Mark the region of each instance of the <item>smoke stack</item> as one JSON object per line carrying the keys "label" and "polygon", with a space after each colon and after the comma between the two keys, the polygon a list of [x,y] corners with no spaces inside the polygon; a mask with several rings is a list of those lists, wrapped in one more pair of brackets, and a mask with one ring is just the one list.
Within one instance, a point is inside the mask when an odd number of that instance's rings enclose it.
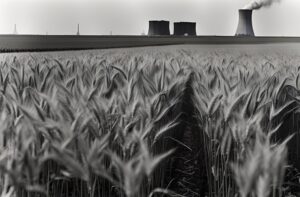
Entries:
{"label": "smoke stack", "polygon": [[239,20],[237,30],[235,35],[238,36],[255,36],[254,33],[252,23],[252,10],[250,9],[240,9],[239,12]]}
{"label": "smoke stack", "polygon": [[174,25],[174,35],[182,35],[195,36],[196,34],[196,23],[192,22],[175,22]]}
{"label": "smoke stack", "polygon": [[170,21],[149,21],[149,28],[148,35],[170,35],[169,22]]}

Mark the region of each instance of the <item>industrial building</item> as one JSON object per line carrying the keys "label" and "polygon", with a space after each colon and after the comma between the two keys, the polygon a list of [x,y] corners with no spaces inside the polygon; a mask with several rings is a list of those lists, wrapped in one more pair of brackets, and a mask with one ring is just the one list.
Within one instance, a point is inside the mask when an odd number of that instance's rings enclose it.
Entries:
{"label": "industrial building", "polygon": [[252,22],[252,10],[248,9],[240,9],[239,12],[239,19],[237,28],[235,36],[255,36],[253,29]]}
{"label": "industrial building", "polygon": [[154,36],[165,35],[170,35],[170,32],[169,21],[166,21],[163,20],[159,21],[149,21],[149,28],[148,35]]}
{"label": "industrial building", "polygon": [[196,23],[194,22],[175,22],[174,25],[174,35],[191,36],[196,36]]}

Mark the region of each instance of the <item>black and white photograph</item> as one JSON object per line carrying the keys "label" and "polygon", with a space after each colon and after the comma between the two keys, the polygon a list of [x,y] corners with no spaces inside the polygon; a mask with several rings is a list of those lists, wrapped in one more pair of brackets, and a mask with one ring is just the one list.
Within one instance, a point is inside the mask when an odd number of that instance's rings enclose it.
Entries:
{"label": "black and white photograph", "polygon": [[0,197],[300,197],[300,0],[0,0]]}

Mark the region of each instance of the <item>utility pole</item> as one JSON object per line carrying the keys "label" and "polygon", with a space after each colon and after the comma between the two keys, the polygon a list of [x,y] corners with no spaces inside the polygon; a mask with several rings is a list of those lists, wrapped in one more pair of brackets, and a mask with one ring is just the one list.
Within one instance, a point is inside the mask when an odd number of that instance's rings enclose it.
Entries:
{"label": "utility pole", "polygon": [[80,27],[78,23],[77,28],[77,35],[80,35]]}
{"label": "utility pole", "polygon": [[17,32],[17,27],[15,23],[14,25],[14,29],[13,34],[16,34],[14,35],[19,34]]}

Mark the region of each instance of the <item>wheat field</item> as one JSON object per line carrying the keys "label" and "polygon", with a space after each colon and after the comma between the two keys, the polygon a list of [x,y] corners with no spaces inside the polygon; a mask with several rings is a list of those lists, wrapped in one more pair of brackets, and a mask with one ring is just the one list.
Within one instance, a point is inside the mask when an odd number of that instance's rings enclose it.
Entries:
{"label": "wheat field", "polygon": [[1,197],[63,197],[116,197],[197,196],[220,197],[234,197],[298,196],[299,182],[300,157],[299,151],[300,73],[300,46],[291,44],[265,44],[263,45],[186,45],[121,49],[54,52],[0,54],[0,187]]}

